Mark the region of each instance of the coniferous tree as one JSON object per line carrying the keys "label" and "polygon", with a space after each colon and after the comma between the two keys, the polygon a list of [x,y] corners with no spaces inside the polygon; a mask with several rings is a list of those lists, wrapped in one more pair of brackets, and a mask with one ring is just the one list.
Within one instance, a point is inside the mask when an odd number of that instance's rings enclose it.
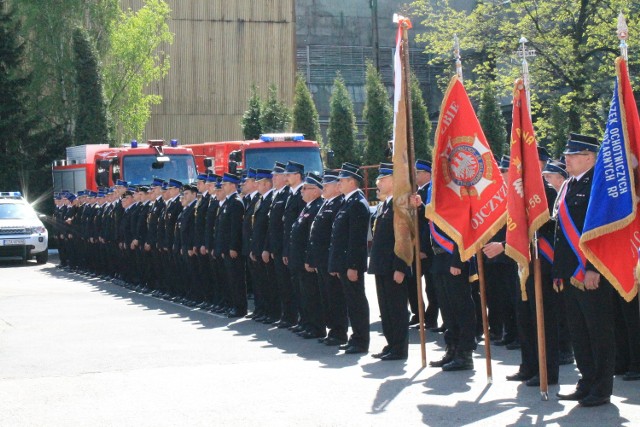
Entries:
{"label": "coniferous tree", "polygon": [[291,120],[291,114],[288,108],[283,102],[278,99],[277,92],[277,86],[273,84],[269,86],[269,91],[267,99],[262,107],[261,111],[260,122],[263,133],[267,133],[282,132],[286,131]]}
{"label": "coniferous tree", "polygon": [[432,128],[427,107],[424,101],[423,94],[418,80],[414,73],[411,73],[411,85],[412,117],[414,142],[415,156],[416,159],[431,160],[433,147]]}
{"label": "coniferous tree", "polygon": [[78,97],[74,139],[76,145],[92,143],[99,143],[103,144],[111,142],[108,113],[103,85],[101,66],[98,57],[97,51],[87,31],[82,28],[76,28],[73,37],[77,90]]}
{"label": "coniferous tree", "polygon": [[565,147],[570,128],[567,114],[565,113],[560,105],[556,104],[550,108],[550,129],[548,134],[550,141],[550,147],[547,147],[554,158],[560,158]]}
{"label": "coniferous tree", "polygon": [[[364,163],[368,165],[373,165],[387,160],[385,153],[393,134],[393,110],[389,100],[389,96],[382,82],[381,75],[375,67],[372,62],[368,62],[366,68],[366,81],[365,85],[366,99],[363,111],[363,119],[366,123],[364,129],[366,141],[364,157]],[[376,179],[372,175],[370,179]]]}
{"label": "coniferous tree", "polygon": [[293,131],[303,133],[306,139],[317,141],[320,145],[322,142],[319,121],[319,116],[311,94],[305,82],[304,76],[298,74],[296,78],[296,82],[294,98],[293,117]]}
{"label": "coniferous tree", "polygon": [[261,101],[258,92],[258,87],[254,84],[251,85],[251,95],[249,99],[249,105],[247,110],[245,111],[241,120],[241,124],[243,135],[245,140],[258,139],[262,131],[260,120],[261,114]]}
{"label": "coniferous tree", "polygon": [[37,153],[31,153],[28,138],[30,122],[26,106],[26,91],[29,80],[22,71],[24,56],[24,46],[19,37],[20,25],[13,11],[6,11],[5,3],[0,3],[0,166],[0,188],[24,191],[23,184],[29,184],[24,182],[24,169],[32,166],[34,161],[28,158]]}
{"label": "coniferous tree", "polygon": [[333,163],[330,167],[339,167],[345,162],[349,162],[360,164],[362,159],[355,156],[356,142],[356,134],[357,130],[355,117],[353,109],[353,104],[346,87],[344,80],[339,73],[335,79],[330,100],[330,114],[327,138],[330,148],[334,151]]}
{"label": "coniferous tree", "polygon": [[482,93],[479,111],[478,112],[478,119],[493,153],[498,157],[505,153],[505,145],[507,141],[506,122],[501,112],[497,99],[495,90],[492,84],[487,83]]}

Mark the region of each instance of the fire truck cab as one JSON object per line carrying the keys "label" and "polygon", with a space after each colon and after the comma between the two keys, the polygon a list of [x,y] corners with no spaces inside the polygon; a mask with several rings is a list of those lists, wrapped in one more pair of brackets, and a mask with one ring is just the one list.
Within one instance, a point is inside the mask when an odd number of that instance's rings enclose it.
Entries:
{"label": "fire truck cab", "polygon": [[54,191],[60,191],[64,189],[75,192],[85,189],[95,190],[99,187],[106,187],[113,186],[116,180],[121,179],[132,185],[147,185],[151,183],[154,177],[165,179],[173,178],[186,183],[195,181],[197,177],[196,167],[193,152],[189,149],[178,145],[177,140],[171,140],[170,146],[165,146],[164,140],[149,140],[146,145],[142,146],[135,141],[131,142],[130,146],[118,147],[110,147],[106,144],[90,144],[66,148],[67,159],[54,162],[52,168],[54,187]]}
{"label": "fire truck cab", "polygon": [[192,150],[195,156],[198,172],[206,173],[210,171],[220,175],[226,172],[236,172],[250,168],[272,169],[276,161],[282,162],[293,161],[303,164],[306,172],[323,173],[323,166],[319,144],[314,141],[304,139],[304,135],[297,133],[280,133],[278,134],[262,134],[258,140],[210,142],[199,144],[184,145]]}

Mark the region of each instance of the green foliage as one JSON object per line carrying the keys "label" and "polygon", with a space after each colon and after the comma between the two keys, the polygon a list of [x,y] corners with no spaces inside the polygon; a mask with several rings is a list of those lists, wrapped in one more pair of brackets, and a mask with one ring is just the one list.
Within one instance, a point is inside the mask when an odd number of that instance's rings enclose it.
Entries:
{"label": "green foliage", "polygon": [[0,165],[0,188],[13,189],[21,189],[20,183],[18,179],[19,172],[25,167],[30,166],[27,157],[29,153],[28,138],[29,121],[26,106],[26,90],[28,79],[21,70],[24,58],[24,47],[19,38],[20,25],[13,11],[5,12],[4,5],[0,4]]}
{"label": "green foliage", "polygon": [[551,107],[549,124],[550,128],[548,134],[550,145],[548,148],[553,158],[560,158],[565,147],[569,132],[571,131],[570,126],[566,112],[562,108],[561,106],[556,104]]}
{"label": "green foliage", "polygon": [[245,140],[258,139],[262,132],[262,128],[260,123],[261,109],[261,101],[258,92],[258,87],[253,83],[251,87],[251,92],[248,109],[245,111],[241,120],[241,124],[243,135]]}
{"label": "green foliage", "polygon": [[[416,38],[426,44],[426,51],[435,55],[433,62],[445,66],[439,81],[444,85],[453,73],[452,60],[452,39],[455,34],[459,35],[466,87],[471,96],[477,98],[487,82],[495,81],[499,96],[510,96],[514,79],[521,74],[521,66],[514,54],[520,47],[518,41],[523,34],[529,41],[527,48],[536,50],[537,57],[528,60],[532,84],[531,104],[539,140],[546,137],[553,127],[549,124],[552,108],[557,105],[564,111],[572,130],[600,136],[605,122],[606,110],[601,109],[603,97],[609,101],[614,77],[613,60],[619,54],[616,28],[618,12],[622,10],[630,23],[638,22],[640,15],[640,3],[617,0],[609,1],[529,0],[505,2],[499,1],[477,2],[471,11],[457,10],[453,0],[417,0],[412,3],[414,13],[424,18],[425,31]],[[638,39],[638,26],[629,25],[629,39]],[[635,54],[631,61],[632,76],[640,60]]]}
{"label": "green foliage", "polygon": [[393,110],[385,87],[382,82],[381,75],[375,67],[372,62],[368,61],[366,67],[366,79],[365,88],[366,98],[363,113],[363,119],[365,123],[364,132],[366,140],[365,144],[364,163],[368,165],[373,165],[387,160],[385,156],[385,152],[393,135]]}
{"label": "green foliage", "polygon": [[411,87],[412,118],[413,128],[415,159],[431,160],[432,156],[433,144],[432,127],[429,118],[428,110],[424,100],[421,88],[418,80],[414,73],[411,73]]}
{"label": "green foliage", "polygon": [[303,75],[297,73],[294,98],[293,117],[293,131],[303,133],[306,139],[317,141],[320,145],[322,142],[319,121],[319,116],[311,94],[307,86]]}
{"label": "green foliage", "polygon": [[508,149],[506,149],[507,138],[506,121],[503,116],[496,98],[496,94],[492,84],[487,83],[482,93],[480,107],[478,111],[478,119],[493,153],[495,155],[499,157],[504,153],[508,153]]}
{"label": "green foliage", "polygon": [[75,123],[75,145],[91,143],[109,143],[110,139],[107,109],[103,86],[101,69],[96,49],[87,31],[79,27],[75,31],[73,37],[76,66],[76,76],[78,100],[77,117]]}
{"label": "green foliage", "polygon": [[286,131],[291,120],[291,113],[286,104],[278,99],[277,87],[274,83],[269,86],[268,96],[261,108],[260,123],[263,133],[271,133],[284,132]]}
{"label": "green foliage", "polygon": [[357,156],[356,131],[357,133],[355,114],[354,116],[353,104],[346,87],[344,80],[338,71],[337,77],[335,78],[330,101],[330,113],[328,131],[327,137],[329,146],[334,152],[333,164],[329,167],[338,168],[345,162],[361,164],[362,158]]}
{"label": "green foliage", "polygon": [[168,22],[170,15],[170,8],[164,0],[146,0],[144,6],[136,12],[130,11],[120,12],[109,35],[109,49],[105,62],[105,86],[109,111],[115,122],[115,142],[119,145],[132,138],[141,139],[145,126],[151,115],[151,106],[161,103],[161,96],[148,91],[149,85],[161,79],[169,72],[169,58],[164,48],[173,41],[173,34],[169,31]]}

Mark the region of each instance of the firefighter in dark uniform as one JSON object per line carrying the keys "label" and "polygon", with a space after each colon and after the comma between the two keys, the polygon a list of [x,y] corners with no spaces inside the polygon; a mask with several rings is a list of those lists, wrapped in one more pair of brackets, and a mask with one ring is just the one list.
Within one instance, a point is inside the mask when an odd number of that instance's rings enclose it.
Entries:
{"label": "firefighter in dark uniform", "polygon": [[318,340],[319,342],[329,346],[343,345],[347,342],[348,322],[346,303],[344,292],[340,279],[336,276],[329,274],[328,267],[329,248],[331,241],[331,232],[335,216],[344,202],[344,197],[338,189],[338,177],[339,171],[333,170],[325,170],[323,178],[323,203],[313,221],[310,232],[307,256],[309,268],[317,270],[320,290],[321,304],[323,310],[324,323],[329,330],[326,338]]}
{"label": "firefighter in dark uniform", "polygon": [[[497,232],[483,248],[485,259],[485,275],[490,286],[487,287],[487,304],[489,312],[488,320],[493,344],[497,346],[506,346],[507,349],[511,350],[520,348],[516,316],[516,303],[518,299],[519,280],[517,263],[511,258],[504,254],[506,235],[506,224]],[[499,169],[506,183],[510,162],[510,157],[504,154],[499,163]]]}
{"label": "firefighter in dark uniform", "polygon": [[[220,308],[221,295],[218,289],[221,282],[219,269],[217,267],[217,261],[214,257],[214,244],[215,226],[219,205],[219,201],[216,193],[221,190],[216,189],[217,184],[221,177],[215,174],[211,173],[207,177],[207,191],[211,196],[206,213],[204,238],[204,252],[207,256],[207,274],[205,275],[206,281],[206,292],[207,300],[210,304],[208,310],[214,312]],[[201,248],[201,255],[203,251],[203,248]]]}
{"label": "firefighter in dark uniform", "polygon": [[[551,271],[553,260],[553,245],[555,229],[555,223],[552,219],[541,226],[537,233],[538,243],[538,250],[541,266],[542,297],[543,301],[545,334],[546,360],[548,384],[557,384],[559,376],[559,342],[558,305],[559,295],[553,288],[553,281]],[[527,386],[540,386],[537,331],[536,304],[533,273],[534,267],[532,262],[529,269],[530,273],[526,283],[527,302],[518,297],[516,309],[521,348],[521,363],[517,372],[506,377],[512,381],[526,381]],[[557,194],[556,190],[544,179],[545,190],[549,211],[552,212]],[[538,151],[540,163],[546,169],[546,162],[550,157],[543,147],[538,147]]]}
{"label": "firefighter in dark uniform", "polygon": [[[242,191],[245,195],[244,200],[244,208],[245,208],[242,227],[242,256],[245,263],[245,276],[247,289],[252,291],[254,295],[254,307],[258,307],[262,305],[262,296],[258,285],[256,288],[256,277],[259,273],[254,269],[255,265],[250,258],[251,249],[250,244],[254,219],[255,208],[260,196],[257,188],[256,179],[256,169],[250,168],[247,173],[247,175],[242,184]],[[255,311],[247,315],[247,318],[254,318]]]}
{"label": "firefighter in dark uniform", "polygon": [[326,328],[323,317],[323,311],[321,303],[320,290],[318,283],[317,271],[309,266],[308,249],[310,227],[322,203],[321,195],[322,187],[322,178],[316,174],[307,173],[302,189],[302,197],[306,204],[298,216],[297,220],[292,225],[289,243],[288,267],[292,272],[292,279],[298,278],[300,322],[301,329],[297,334],[305,339],[322,338],[326,337]]}
{"label": "firefighter in dark uniform", "polygon": [[[439,332],[445,331],[438,327],[439,308],[435,289],[431,275],[431,268],[433,260],[433,251],[430,244],[429,221],[425,215],[425,209],[427,197],[427,193],[431,185],[431,162],[419,159],[415,161],[416,181],[421,202],[417,209],[419,225],[420,243],[420,252],[417,257],[421,263],[421,272],[425,281],[425,289],[427,298],[424,318],[425,324],[425,328]],[[416,286],[409,286],[409,299],[412,315],[410,321],[410,325],[415,325],[419,327],[418,298],[417,290]],[[414,283],[415,279],[411,277],[408,283]],[[415,266],[411,272],[416,271]]]}
{"label": "firefighter in dark uniform", "polygon": [[356,165],[344,163],[339,175],[339,187],[345,199],[344,203],[336,215],[332,229],[328,268],[330,274],[338,277],[343,285],[347,306],[347,311],[352,329],[352,334],[347,343],[339,347],[347,354],[367,353],[370,342],[370,330],[369,307],[364,288],[364,275],[367,269],[367,241],[370,215],[368,204],[359,186],[364,181]]}
{"label": "firefighter in dark uniform", "polygon": [[182,187],[181,203],[184,207],[179,217],[176,227],[179,232],[180,259],[182,260],[182,279],[181,281],[184,300],[187,306],[195,306],[197,301],[197,288],[198,262],[197,255],[194,249],[195,245],[195,218],[198,189],[195,185],[187,184]]}
{"label": "firefighter in dark uniform", "polygon": [[162,196],[164,180],[155,177],[150,186],[150,196],[153,200],[147,216],[147,232],[143,247],[144,253],[143,257],[144,261],[145,275],[149,287],[154,291],[152,293],[155,297],[160,295],[159,281],[161,280],[159,272],[162,270],[160,254],[158,250],[158,230],[160,218],[165,206],[165,203]]}
{"label": "firefighter in dark uniform", "polygon": [[381,202],[381,207],[374,223],[373,237],[368,272],[375,275],[377,297],[381,315],[382,328],[387,344],[380,352],[372,356],[384,361],[408,359],[408,336],[409,314],[407,309],[409,266],[394,253],[395,237],[393,223],[394,219],[393,194],[393,164],[381,162],[376,185]]}
{"label": "firefighter in dark uniform", "polygon": [[193,259],[194,271],[192,275],[194,282],[192,285],[194,298],[199,302],[198,308],[204,308],[208,306],[206,293],[209,270],[209,257],[204,246],[206,219],[206,214],[211,197],[207,189],[207,174],[198,174],[197,179],[197,188],[199,195],[195,207],[195,217],[193,225],[193,247],[192,249],[194,260]]}
{"label": "firefighter in dark uniform", "polygon": [[262,254],[265,249],[269,223],[269,214],[273,197],[272,171],[268,169],[257,169],[255,180],[259,194],[251,218],[252,223],[251,236],[249,242],[249,259],[252,264],[254,292],[255,296],[255,308],[252,319],[267,324],[272,324],[280,319],[280,308],[275,275],[274,262],[270,257],[266,257],[266,261],[262,259]]}
{"label": "firefighter in dark uniform", "polygon": [[183,208],[179,198],[181,189],[184,184],[180,181],[170,178],[166,192],[167,195],[166,208],[164,213],[162,233],[162,243],[161,243],[164,259],[165,273],[167,292],[177,299],[177,285],[180,280],[180,272],[177,271],[178,259],[174,250],[176,222]]}
{"label": "firefighter in dark uniform", "polygon": [[285,205],[283,216],[283,229],[282,244],[283,250],[282,254],[283,262],[287,267],[290,275],[290,280],[286,283],[290,286],[282,288],[281,297],[281,301],[283,309],[283,317],[291,320],[294,324],[291,328],[292,331],[298,333],[304,330],[304,323],[306,319],[301,319],[300,306],[300,290],[299,288],[301,271],[295,268],[289,267],[288,262],[290,248],[289,243],[291,235],[291,230],[299,215],[305,205],[302,195],[302,190],[304,175],[304,165],[295,162],[289,161],[285,168],[285,174],[290,191],[290,193]]}
{"label": "firefighter in dark uniform", "polygon": [[571,133],[565,151],[566,169],[571,177],[560,190],[555,210],[558,224],[555,235],[555,252],[553,268],[554,286],[563,289],[563,296],[576,363],[582,376],[573,392],[557,394],[561,400],[577,400],[583,406],[597,406],[609,403],[612,392],[615,361],[615,344],[612,300],[613,287],[595,268],[591,263],[581,264],[574,250],[579,250],[579,243],[566,236],[580,236],[584,222],[590,197],[593,178],[593,169],[599,147],[597,138]]}
{"label": "firefighter in dark uniform", "polygon": [[244,273],[244,261],[242,255],[242,225],[244,213],[244,206],[237,192],[240,178],[233,174],[225,173],[222,180],[222,188],[226,197],[219,213],[220,221],[216,226],[221,228],[220,238],[221,238],[219,255],[223,258],[231,309],[227,313],[227,317],[231,318],[244,317],[247,313],[247,294]]}
{"label": "firefighter in dark uniform", "polygon": [[290,193],[290,189],[287,185],[287,179],[284,174],[286,165],[280,162],[276,162],[272,171],[273,177],[274,192],[269,217],[269,222],[267,238],[262,256],[265,263],[267,257],[270,257],[274,263],[278,293],[278,302],[280,313],[279,320],[273,324],[281,329],[288,328],[294,325],[297,320],[287,311],[286,313],[283,305],[282,296],[286,289],[290,289],[291,285],[291,279],[289,271],[283,261],[283,238],[284,232],[283,217],[286,204]]}

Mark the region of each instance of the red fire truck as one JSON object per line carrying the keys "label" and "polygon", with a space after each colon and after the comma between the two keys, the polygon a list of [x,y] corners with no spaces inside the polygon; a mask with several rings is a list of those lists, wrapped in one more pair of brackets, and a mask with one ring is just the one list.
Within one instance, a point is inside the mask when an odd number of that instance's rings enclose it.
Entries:
{"label": "red fire truck", "polygon": [[279,134],[262,134],[258,140],[239,141],[207,142],[200,144],[192,144],[183,146],[191,149],[195,155],[198,172],[211,171],[219,175],[229,171],[246,170],[250,168],[272,169],[276,161],[282,162],[293,161],[303,164],[306,172],[323,173],[323,165],[319,145],[316,141],[305,140],[303,134],[289,133],[281,133]]}
{"label": "red fire truck", "polygon": [[116,180],[121,179],[132,185],[150,184],[155,176],[164,179],[174,178],[186,183],[195,181],[197,177],[195,160],[192,150],[178,145],[177,140],[171,140],[170,146],[166,146],[163,140],[149,140],[147,144],[141,146],[134,140],[129,146],[119,147],[110,147],[106,144],[90,144],[70,147],[66,148],[66,159],[54,161],[52,167],[54,193],[63,189],[75,192],[86,189],[95,190],[99,187],[113,186]]}

